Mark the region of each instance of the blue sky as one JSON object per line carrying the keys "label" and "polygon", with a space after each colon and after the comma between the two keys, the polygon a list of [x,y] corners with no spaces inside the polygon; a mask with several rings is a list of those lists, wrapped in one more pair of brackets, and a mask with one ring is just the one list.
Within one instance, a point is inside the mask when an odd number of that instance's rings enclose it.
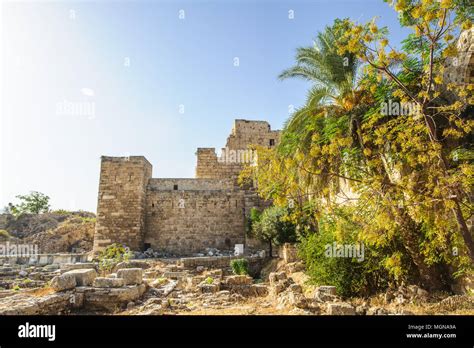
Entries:
{"label": "blue sky", "polygon": [[[154,177],[193,177],[196,160],[195,153],[197,146],[222,148],[236,118],[267,120],[274,129],[279,129],[288,116],[290,105],[297,107],[303,103],[309,85],[303,81],[278,81],[278,74],[293,64],[296,47],[311,45],[313,36],[336,18],[350,18],[365,22],[378,15],[380,24],[389,26],[394,44],[406,37],[407,31],[399,28],[396,12],[381,0],[247,1],[226,1],[107,1],[7,2],[2,4],[1,85],[1,174],[0,206],[15,200],[15,195],[35,190],[50,195],[53,208],[96,210],[100,162],[100,156],[144,155],[152,163]],[[64,111],[61,104],[92,107],[94,111]],[[294,11],[294,19],[289,18],[289,10]]]}

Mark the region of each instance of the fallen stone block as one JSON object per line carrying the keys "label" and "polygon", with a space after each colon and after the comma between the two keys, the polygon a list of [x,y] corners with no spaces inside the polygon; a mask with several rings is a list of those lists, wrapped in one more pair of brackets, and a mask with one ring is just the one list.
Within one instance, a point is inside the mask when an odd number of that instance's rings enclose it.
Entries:
{"label": "fallen stone block", "polygon": [[64,273],[72,270],[81,269],[95,269],[97,265],[97,264],[90,262],[86,262],[88,263],[69,263],[61,264],[60,267],[61,272]]}
{"label": "fallen stone block", "polygon": [[65,273],[62,275],[70,274],[74,276],[76,280],[76,285],[79,286],[91,286],[94,280],[97,276],[97,272],[93,269],[78,269],[76,270],[72,270]]}
{"label": "fallen stone block", "polygon": [[117,264],[114,268],[114,272],[116,272],[121,269],[139,268],[143,269],[147,269],[151,266],[148,263],[148,262],[140,260],[132,260],[128,261],[124,261]]}
{"label": "fallen stone block", "polygon": [[216,293],[220,291],[220,287],[218,283],[216,284],[211,284],[203,283],[198,286],[198,287],[201,293]]}
{"label": "fallen stone block", "polygon": [[327,307],[329,316],[330,315],[355,315],[356,313],[355,308],[351,305],[347,303],[329,303]]}
{"label": "fallen stone block", "polygon": [[128,303],[140,299],[146,289],[145,283],[140,285],[132,286],[127,286],[119,288],[88,288],[76,289],[76,291],[84,291],[84,308],[90,310],[99,310],[114,311],[119,309]]}
{"label": "fallen stone block", "polygon": [[164,297],[168,296],[176,287],[178,283],[178,281],[173,281],[173,280],[169,282],[169,283],[158,289],[157,290],[160,295]]}
{"label": "fallen stone block", "polygon": [[51,287],[56,291],[62,291],[72,289],[76,287],[76,277],[72,274],[62,274],[64,275],[55,276],[51,281]]}
{"label": "fallen stone block", "polygon": [[336,299],[337,299],[336,288],[335,286],[321,286],[316,289],[316,290],[314,294],[314,298],[322,302],[332,301]]}
{"label": "fallen stone block", "polygon": [[124,286],[124,280],[121,278],[114,278],[98,277],[94,279],[93,285],[94,287],[103,288],[118,288]]}
{"label": "fallen stone block", "polygon": [[229,276],[225,278],[225,284],[229,286],[238,285],[248,285],[252,284],[253,280],[253,278],[247,275],[235,275],[233,276]]}
{"label": "fallen stone block", "polygon": [[119,278],[123,278],[125,286],[126,285],[141,284],[143,281],[143,272],[141,268],[122,268],[124,269],[119,269],[117,272],[117,277]]}

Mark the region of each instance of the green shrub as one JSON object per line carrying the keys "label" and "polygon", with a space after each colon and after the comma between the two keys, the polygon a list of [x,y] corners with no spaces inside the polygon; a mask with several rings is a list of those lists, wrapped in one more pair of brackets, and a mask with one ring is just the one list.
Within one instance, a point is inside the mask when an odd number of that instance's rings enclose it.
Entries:
{"label": "green shrub", "polygon": [[19,291],[20,289],[19,285],[17,285],[19,284],[15,285],[12,289],[15,291]]}
{"label": "green shrub", "polygon": [[214,280],[212,277],[208,277],[205,279],[205,283],[211,285],[209,284],[213,284]]}
{"label": "green shrub", "polygon": [[248,275],[249,273],[248,262],[246,259],[242,258],[243,259],[237,259],[231,260],[230,265],[234,274],[239,275]]}
{"label": "green shrub", "polygon": [[99,266],[99,270],[101,274],[105,274],[111,271],[116,264],[123,261],[127,261],[132,257],[132,252],[128,248],[123,245],[116,243],[114,243],[105,248],[98,256]]}
{"label": "green shrub", "polygon": [[319,231],[302,237],[299,247],[299,255],[305,263],[307,268],[307,273],[310,277],[310,282],[316,285],[336,285],[337,293],[343,297],[356,296],[366,296],[382,290],[386,289],[390,282],[397,281],[385,266],[388,255],[397,255],[392,246],[389,248],[385,246],[364,246],[363,261],[355,257],[338,257],[328,256],[328,247],[333,246],[334,241],[338,245],[360,245],[359,235],[364,231],[352,219],[352,215],[342,210],[322,217],[319,221]]}

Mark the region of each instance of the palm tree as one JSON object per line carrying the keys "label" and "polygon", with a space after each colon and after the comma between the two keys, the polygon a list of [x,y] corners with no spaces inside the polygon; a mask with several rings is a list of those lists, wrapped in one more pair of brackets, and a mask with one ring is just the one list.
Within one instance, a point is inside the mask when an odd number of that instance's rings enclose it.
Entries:
{"label": "palm tree", "polygon": [[326,27],[324,31],[318,34],[312,46],[297,48],[296,57],[296,65],[282,72],[279,76],[281,80],[291,78],[301,78],[313,84],[308,93],[305,105],[294,112],[286,122],[284,126],[285,137],[282,142],[281,149],[294,150],[295,140],[299,143],[300,149],[309,147],[312,132],[316,128],[317,116],[323,112],[326,116],[331,115],[336,117],[344,115],[350,115],[348,129],[354,137],[359,146],[363,146],[357,134],[359,122],[357,118],[363,114],[359,112],[354,112],[361,94],[357,87],[360,62],[352,53],[342,56],[336,52],[335,42],[339,34],[334,28],[337,24],[337,19],[334,27]]}

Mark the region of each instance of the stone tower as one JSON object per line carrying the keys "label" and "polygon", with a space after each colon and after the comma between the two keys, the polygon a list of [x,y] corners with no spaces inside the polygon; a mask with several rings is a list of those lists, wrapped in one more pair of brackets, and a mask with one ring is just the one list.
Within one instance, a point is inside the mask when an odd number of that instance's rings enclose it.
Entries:
{"label": "stone tower", "polygon": [[222,153],[235,151],[235,160],[227,161],[220,161],[218,156],[214,148],[198,148],[197,153],[196,178],[221,179],[228,178],[236,180],[245,162],[240,160],[248,154],[249,149],[249,145],[256,145],[271,148],[275,146],[279,141],[280,135],[280,131],[276,130],[272,130],[270,124],[265,121],[256,121],[236,119],[230,135],[228,136],[225,148],[222,149]]}
{"label": "stone tower", "polygon": [[146,193],[147,184],[152,175],[152,165],[142,156],[120,157],[111,157],[101,156],[101,164],[96,227],[93,251],[98,252],[111,243],[120,243],[129,247],[133,250],[143,249],[144,236]]}

